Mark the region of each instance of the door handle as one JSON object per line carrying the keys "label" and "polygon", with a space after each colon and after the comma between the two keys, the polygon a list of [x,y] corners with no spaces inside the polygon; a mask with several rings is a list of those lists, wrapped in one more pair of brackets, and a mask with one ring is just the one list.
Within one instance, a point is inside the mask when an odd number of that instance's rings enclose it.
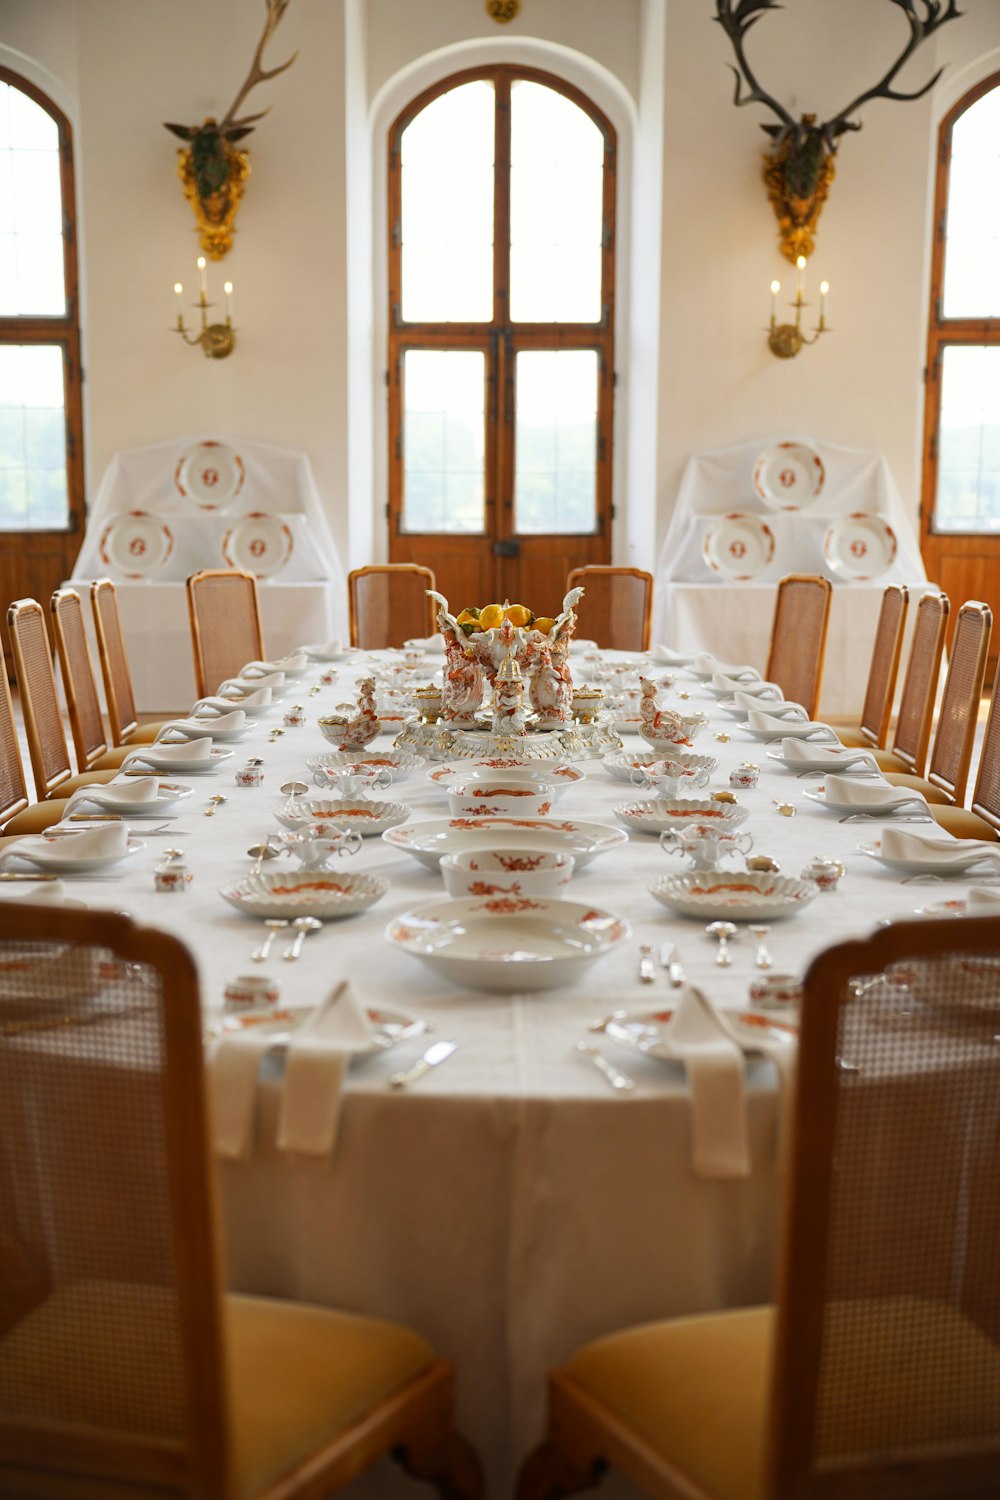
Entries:
{"label": "door handle", "polygon": [[520,556],[520,541],[513,539],[495,541],[492,546],[492,551],[495,556],[515,558]]}

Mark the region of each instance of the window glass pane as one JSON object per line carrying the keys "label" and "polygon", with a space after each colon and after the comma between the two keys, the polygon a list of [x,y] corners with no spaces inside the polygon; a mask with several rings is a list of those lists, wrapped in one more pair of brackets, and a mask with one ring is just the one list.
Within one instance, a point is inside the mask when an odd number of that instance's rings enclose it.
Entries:
{"label": "window glass pane", "polygon": [[20,314],[59,315],[66,313],[62,230],[62,209],[58,129],[55,120],[39,105],[11,84],[0,84],[0,315],[11,316]]}
{"label": "window glass pane", "polygon": [[598,359],[596,350],[526,351],[516,356],[515,503],[515,531],[521,534],[556,533],[593,533],[596,525],[596,482]]}
{"label": "window glass pane", "polygon": [[60,345],[0,345],[0,531],[64,529],[68,523],[63,352]]}
{"label": "window glass pane", "polygon": [[510,310],[514,321],[545,322],[598,322],[601,316],[602,214],[604,136],[590,117],[562,94],[541,84],[518,80],[511,90],[511,231]]}
{"label": "window glass pane", "polygon": [[941,413],[938,444],[938,483],[934,519],[935,532],[1000,532],[1000,346],[952,346],[943,350]]}
{"label": "window glass pane", "polygon": [[493,244],[494,87],[491,82],[477,81],[456,87],[430,103],[403,131],[401,149],[402,318],[406,321],[488,321],[492,318]]}
{"label": "window glass pane", "polygon": [[1000,87],[996,88],[970,107],[956,122],[953,132],[948,198],[943,310],[946,317],[1000,316],[1000,121]]}
{"label": "window glass pane", "polygon": [[406,532],[482,533],[484,526],[485,398],[485,355],[478,351],[409,350],[404,355],[403,382],[404,397],[403,430],[404,499],[402,525]]}

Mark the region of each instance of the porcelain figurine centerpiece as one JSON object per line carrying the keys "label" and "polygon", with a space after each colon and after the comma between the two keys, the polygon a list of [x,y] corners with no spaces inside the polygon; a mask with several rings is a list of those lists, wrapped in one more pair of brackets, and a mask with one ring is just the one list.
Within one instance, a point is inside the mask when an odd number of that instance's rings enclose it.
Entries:
{"label": "porcelain figurine centerpiece", "polygon": [[338,705],[334,713],[319,719],[320,728],[326,738],[337,745],[338,750],[343,752],[360,750],[369,744],[381,731],[382,726],[376,711],[374,678],[366,677],[360,682],[356,713],[352,712],[353,705],[347,704]]}

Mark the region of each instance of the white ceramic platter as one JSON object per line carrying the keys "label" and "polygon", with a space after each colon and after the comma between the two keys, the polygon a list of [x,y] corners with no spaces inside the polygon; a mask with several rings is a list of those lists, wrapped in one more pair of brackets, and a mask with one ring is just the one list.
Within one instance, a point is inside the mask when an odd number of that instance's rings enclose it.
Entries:
{"label": "white ceramic platter", "polygon": [[7,846],[6,854],[36,865],[42,869],[58,874],[75,875],[97,874],[117,866],[147,846],[139,839],[129,836],[125,853],[110,855],[82,855],[73,851],[74,838],[67,836],[60,836],[47,839],[40,835],[25,839],[16,846]]}
{"label": "white ceramic platter", "polygon": [[807,444],[791,441],[783,441],[769,447],[757,458],[753,472],[753,488],[758,497],[773,510],[800,511],[811,505],[822,491],[825,480],[825,470],[818,453]]}
{"label": "white ceramic platter", "polygon": [[662,904],[682,915],[702,920],[754,921],[758,919],[776,919],[793,915],[815,898],[819,889],[815,882],[757,872],[686,871],[660,877],[649,888],[651,894]]}
{"label": "white ceramic platter", "polygon": [[600,854],[627,842],[628,835],[622,830],[603,824],[556,819],[517,819],[495,817],[483,819],[467,818],[425,820],[403,827],[390,829],[382,835],[385,842],[412,855],[429,869],[436,871],[443,855],[468,849],[557,850],[573,854],[578,871]]}
{"label": "white ceramic platter", "polygon": [[159,517],[140,510],[117,514],[107,524],[100,535],[99,550],[101,560],[107,568],[128,579],[148,578],[159,571],[173,550],[174,538],[169,526]]}
{"label": "white ceramic platter", "polygon": [[897,550],[897,539],[892,529],[880,516],[871,513],[857,512],[835,520],[825,534],[823,545],[824,559],[836,577],[855,582],[875,579],[883,575],[893,563]]}
{"label": "white ceramic platter", "polygon": [[[635,1051],[660,1058],[672,1059],[684,1056],[673,1048],[666,1029],[674,1014],[672,1010],[665,1009],[649,1012],[635,1012],[616,1017],[605,1024],[605,1034],[612,1040]],[[773,1019],[758,1012],[725,1010],[718,1012],[726,1027],[746,1052],[752,1052],[767,1044],[794,1045],[798,1038],[798,1026],[793,1023]]]}
{"label": "white ceramic platter", "polygon": [[177,464],[174,477],[176,487],[182,496],[192,500],[195,505],[206,511],[224,510],[238,495],[244,483],[245,471],[243,460],[236,451],[227,444],[213,440],[205,440],[194,444],[183,453]]}
{"label": "white ceramic platter", "polygon": [[447,791],[471,783],[498,785],[502,782],[518,782],[534,785],[543,784],[551,786],[553,797],[558,798],[570,787],[584,779],[584,773],[572,765],[557,762],[541,761],[524,762],[502,757],[495,757],[456,764],[442,764],[427,771],[427,780]]}
{"label": "white ceramic platter", "polygon": [[704,533],[702,549],[705,562],[714,573],[732,581],[749,581],[761,574],[773,560],[775,549],[775,538],[769,526],[759,517],[746,513],[734,512],[713,520]]}
{"label": "white ceramic platter", "polygon": [[747,807],[713,800],[652,798],[618,803],[613,806],[613,812],[626,828],[656,835],[666,829],[680,829],[696,825],[709,825],[727,833],[732,832],[744,823],[749,815]]}
{"label": "white ceramic platter", "polygon": [[222,555],[228,566],[250,572],[260,579],[274,576],[284,568],[291,557],[294,545],[292,533],[286,522],[278,516],[257,512],[253,512],[244,517],[226,532],[222,542]]}
{"label": "white ceramic platter", "polygon": [[935,875],[944,878],[955,875],[961,875],[979,865],[992,865],[996,870],[1000,864],[1000,845],[996,846],[996,856],[981,849],[962,849],[962,841],[956,840],[956,851],[947,850],[944,857],[921,857],[893,858],[883,853],[880,840],[858,845],[858,851],[893,871],[907,875]]}
{"label": "white ceramic platter", "polygon": [[[275,1050],[283,1049],[293,1033],[315,1011],[313,1006],[280,1007],[272,1006],[265,1009],[254,1007],[228,1013],[209,1025],[204,1031],[204,1042],[208,1042],[250,1030],[257,1034],[266,1035]],[[366,1015],[373,1028],[368,1047],[352,1047],[352,1055],[363,1055],[386,1050],[400,1041],[419,1035],[428,1029],[428,1022],[384,1007],[366,1007]]]}
{"label": "white ceramic platter", "polygon": [[537,991],[575,982],[581,968],[630,936],[629,924],[611,913],[577,902],[504,896],[440,901],[422,904],[393,919],[386,928],[386,939],[394,946],[417,957],[441,975],[462,986],[507,992]]}
{"label": "white ceramic platter", "polygon": [[363,837],[373,837],[403,823],[410,817],[412,809],[401,803],[372,799],[311,799],[299,798],[290,804],[284,804],[275,811],[275,817],[282,826],[293,831],[311,830],[314,836],[322,838],[337,830],[354,830]]}
{"label": "white ceramic platter", "polygon": [[367,909],[380,899],[389,888],[389,882],[382,877],[367,874],[301,871],[250,876],[220,888],[220,893],[225,900],[245,914],[257,918],[291,918],[308,915],[325,921],[350,916]]}

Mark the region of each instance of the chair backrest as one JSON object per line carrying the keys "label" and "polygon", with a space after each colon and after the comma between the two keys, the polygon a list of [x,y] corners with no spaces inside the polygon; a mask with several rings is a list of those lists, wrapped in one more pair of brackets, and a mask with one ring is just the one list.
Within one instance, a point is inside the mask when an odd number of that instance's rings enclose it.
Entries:
{"label": "chair backrest", "polygon": [[990,706],[971,804],[971,810],[995,828],[1000,830],[1000,716],[997,712],[997,700],[1000,693],[1000,663],[994,678]]}
{"label": "chair backrest", "polygon": [[137,715],[115,584],[105,577],[90,584],[91,603],[112,739],[116,747],[124,744],[137,727]]}
{"label": "chair backrest", "polygon": [[435,574],[430,568],[414,564],[367,565],[348,574],[348,591],[351,645],[371,649],[402,646],[406,639],[429,637],[436,629],[436,604],[427,597],[427,589],[436,589]]}
{"label": "chair backrest", "polygon": [[11,694],[6,671],[0,672],[2,687],[0,694],[0,823],[4,822],[28,806],[29,799],[20,750]]}
{"label": "chair backrest", "polygon": [[179,941],[113,914],[0,903],[0,1237],[6,1274],[0,1296],[0,1493],[67,1494],[154,1493],[224,1500],[233,1493],[227,1469],[220,1268],[207,1137],[199,999],[194,961]]}
{"label": "chair backrest", "polygon": [[919,601],[891,751],[916,775],[924,775],[933,719],[935,700],[950,607],[948,596],[940,592],[924,594]]}
{"label": "chair backrest", "polygon": [[811,1500],[833,1495],[892,1498],[995,1494],[1000,1467],[1000,1278],[996,1273],[996,1247],[1000,1239],[1000,1050],[993,1040],[1000,1003],[1000,937],[995,919],[894,924],[871,938],[830,948],[814,961],[805,980],[798,1062],[794,1144],[779,1282],[769,1474],[763,1493]]}
{"label": "chair backrest", "polygon": [[73,775],[57,694],[53,664],[42,606],[34,599],[22,599],[10,604],[7,617],[15,669],[37,798],[41,801]]}
{"label": "chair backrest", "polygon": [[992,628],[992,614],[989,606],[978,601],[968,601],[960,608],[952,641],[949,664],[927,779],[959,805],[964,801],[975,738]]}
{"label": "chair backrest", "polygon": [[873,646],[863,710],[859,727],[861,735],[875,747],[883,749],[886,745],[894,698],[908,608],[909,590],[904,584],[891,584],[884,589]]}
{"label": "chair backrest", "polygon": [[587,591],[576,607],[581,638],[594,639],[604,649],[646,651],[650,644],[654,581],[650,573],[635,568],[598,566],[594,565],[572,570],[567,577],[566,591],[582,586]]}
{"label": "chair backrest", "polygon": [[79,594],[74,589],[60,589],[51,596],[50,607],[56,650],[61,667],[63,684],[78,768],[81,773],[88,770],[108,749],[89,649],[87,644],[82,606]]}
{"label": "chair backrest", "polygon": [[186,579],[196,683],[199,697],[215,692],[222,681],[237,674],[242,666],[265,656],[256,580],[252,574],[235,570],[208,569],[197,572]]}
{"label": "chair backrest", "polygon": [[815,717],[819,702],[833,585],[828,579],[813,575],[787,575],[777,586],[766,675],[767,679],[777,683],[788,700],[802,704],[811,718]]}

